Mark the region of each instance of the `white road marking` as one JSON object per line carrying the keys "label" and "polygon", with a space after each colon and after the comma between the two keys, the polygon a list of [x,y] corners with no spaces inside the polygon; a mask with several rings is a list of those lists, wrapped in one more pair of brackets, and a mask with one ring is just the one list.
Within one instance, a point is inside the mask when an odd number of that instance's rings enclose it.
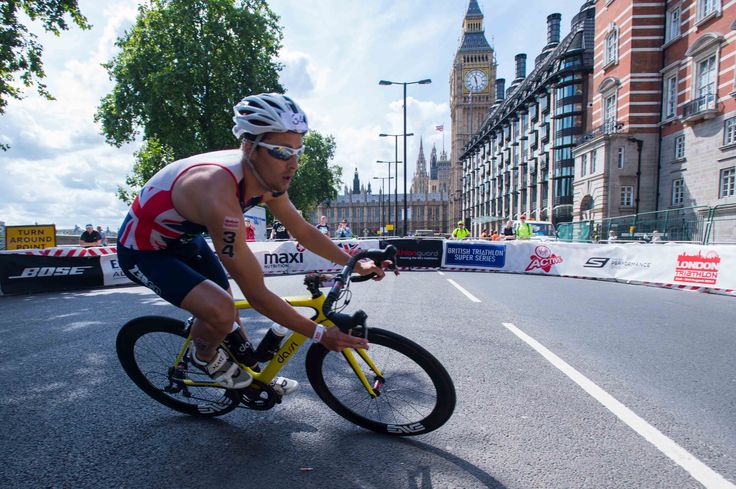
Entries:
{"label": "white road marking", "polygon": [[451,279],[447,279],[449,283],[450,283],[467,297],[473,302],[479,303],[481,301],[453,280]]}
{"label": "white road marking", "polygon": [[437,270],[437,274],[438,272],[439,274],[444,276],[445,275],[444,272],[443,272],[439,270]]}
{"label": "white road marking", "polygon": [[735,485],[707,466],[682,447],[655,428],[597,385],[538,342],[511,323],[501,323],[509,330],[525,342],[571,379],[590,395],[641,436],[651,443],[661,452],[683,468],[695,479],[707,488],[720,489],[736,489]]}

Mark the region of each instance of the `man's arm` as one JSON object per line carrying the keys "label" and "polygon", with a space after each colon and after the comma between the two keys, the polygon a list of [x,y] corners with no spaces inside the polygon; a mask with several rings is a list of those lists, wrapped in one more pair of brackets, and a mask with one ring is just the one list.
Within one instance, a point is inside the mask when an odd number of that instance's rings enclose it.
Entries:
{"label": "man's arm", "polygon": [[[323,234],[314,226],[304,220],[288,198],[288,194],[284,194],[267,202],[268,207],[271,211],[290,232],[293,237],[309,250],[326,259],[344,267],[351,257],[346,252],[332,242],[328,236]],[[363,276],[374,272],[379,280],[385,275],[383,269],[370,261],[356,263],[355,271]]]}
{"label": "man's arm", "polygon": [[[302,315],[286,302],[267,288],[265,284],[262,269],[255,256],[246,244],[246,232],[244,219],[235,192],[234,183],[231,177],[223,171],[210,171],[201,172],[182,182],[175,190],[186,197],[182,215],[206,226],[212,239],[215,250],[223,264],[255,310],[274,321],[290,329],[312,338],[318,329],[316,323]],[[341,332],[337,328],[327,328],[320,341],[327,349],[337,351],[347,348],[366,348],[368,344],[366,339],[349,336]]]}

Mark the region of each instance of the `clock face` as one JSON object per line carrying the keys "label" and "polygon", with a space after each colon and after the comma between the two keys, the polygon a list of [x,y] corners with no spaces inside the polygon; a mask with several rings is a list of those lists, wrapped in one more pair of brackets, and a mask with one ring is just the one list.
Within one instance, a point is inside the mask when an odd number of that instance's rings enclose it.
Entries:
{"label": "clock face", "polygon": [[466,73],[464,81],[466,89],[472,92],[479,92],[483,90],[487,87],[488,83],[488,78],[487,74],[483,71],[479,70],[472,70]]}

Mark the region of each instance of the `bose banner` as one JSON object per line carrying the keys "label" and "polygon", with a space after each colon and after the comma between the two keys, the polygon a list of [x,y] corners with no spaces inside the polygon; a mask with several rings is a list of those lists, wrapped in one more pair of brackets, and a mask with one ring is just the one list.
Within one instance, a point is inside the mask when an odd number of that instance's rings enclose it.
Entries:
{"label": "bose banner", "polygon": [[104,285],[98,257],[57,257],[22,254],[8,253],[1,256],[0,263],[0,288],[4,294],[25,293],[31,293],[58,290],[65,290],[89,287],[100,287]]}

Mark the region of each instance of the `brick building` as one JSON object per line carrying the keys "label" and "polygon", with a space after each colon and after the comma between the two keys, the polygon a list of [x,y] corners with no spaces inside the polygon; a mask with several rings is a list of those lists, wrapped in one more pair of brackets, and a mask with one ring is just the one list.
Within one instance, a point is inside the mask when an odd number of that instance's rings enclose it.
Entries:
{"label": "brick building", "polygon": [[575,219],[595,219],[650,211],[736,203],[734,194],[736,167],[736,77],[734,69],[736,58],[736,4],[719,0],[684,0],[661,2],[649,2],[637,0],[597,0],[596,7],[595,65],[592,83],[592,127],[575,151]]}

